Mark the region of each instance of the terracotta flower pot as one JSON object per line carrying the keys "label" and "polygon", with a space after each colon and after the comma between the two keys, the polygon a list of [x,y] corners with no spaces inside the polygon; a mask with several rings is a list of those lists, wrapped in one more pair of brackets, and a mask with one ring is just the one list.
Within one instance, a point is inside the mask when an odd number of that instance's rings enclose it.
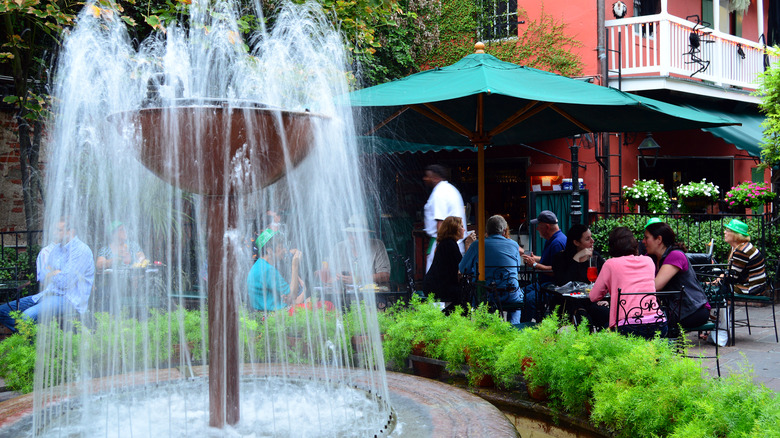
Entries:
{"label": "terracotta flower pot", "polygon": [[492,376],[490,375],[484,375],[481,379],[476,382],[476,386],[479,387],[486,388],[495,387],[495,382]]}
{"label": "terracotta flower pot", "polygon": [[422,377],[433,379],[437,379],[441,377],[444,369],[444,366],[423,361],[412,360],[412,365],[415,375]]}
{"label": "terracotta flower pot", "polygon": [[422,342],[419,342],[412,347],[411,353],[412,355],[421,356],[426,356],[425,351],[426,343]]}
{"label": "terracotta flower pot", "polygon": [[541,386],[533,387],[526,382],[526,386],[527,392],[530,398],[537,401],[544,401],[548,400],[547,390],[546,386]]}

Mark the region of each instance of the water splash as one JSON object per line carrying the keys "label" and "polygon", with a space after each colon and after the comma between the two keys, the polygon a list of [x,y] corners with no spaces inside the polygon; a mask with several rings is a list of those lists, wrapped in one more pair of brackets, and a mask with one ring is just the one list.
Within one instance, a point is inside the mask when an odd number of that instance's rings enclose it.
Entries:
{"label": "water splash", "polygon": [[[302,277],[310,292],[317,283],[314,271],[340,241],[348,239],[342,228],[352,216],[365,216],[366,194],[372,190],[360,170],[350,111],[337,105],[336,97],[347,92],[344,46],[338,33],[328,26],[316,3],[281,8],[273,29],[244,38],[236,23],[236,5],[227,1],[194,1],[187,25],[174,25],[140,43],[136,49],[116,11],[94,14],[94,7],[105,8],[104,3],[88,4],[63,46],[54,81],[55,111],[49,147],[46,186],[45,230],[51,230],[60,217],[70,216],[83,240],[96,252],[111,241],[111,222],[119,220],[148,257],[160,263],[144,269],[115,269],[100,275],[87,312],[78,324],[43,324],[39,333],[32,435],[47,435],[49,427],[62,421],[86,434],[95,421],[92,411],[107,413],[97,421],[110,423],[109,412],[117,410],[102,403],[132,387],[145,387],[154,403],[139,408],[162,417],[142,427],[140,434],[175,436],[209,428],[201,413],[205,394],[185,395],[180,403],[166,403],[167,396],[148,389],[152,383],[197,376],[208,363],[205,291],[209,281],[231,281],[239,311],[240,334],[227,348],[239,349],[239,358],[248,363],[279,362],[282,382],[292,383],[303,366],[324,381],[352,385],[354,364],[340,306],[330,312],[316,306],[289,315],[285,312],[255,313],[246,291],[246,276],[253,263],[253,237],[270,223],[265,211],[281,213],[288,244],[303,251]],[[223,239],[233,249],[222,255],[224,263],[235,268],[233,278],[206,278],[206,196],[185,192],[155,176],[139,162],[138,128],[128,115],[151,105],[163,108],[210,107],[217,103],[236,113],[257,103],[295,111],[312,111],[325,117],[314,125],[314,145],[308,157],[295,168],[293,159],[285,154],[286,175],[264,188],[247,168],[247,162],[235,161],[220,173],[245,196],[234,198],[235,212],[221,211],[227,224],[229,214],[236,217]],[[355,294],[358,318],[350,330],[379,340],[373,295]],[[175,111],[161,111],[159,129],[172,139],[172,153],[160,165],[177,170],[183,150],[177,148],[180,120]],[[295,405],[281,390],[273,404],[271,435],[317,436],[297,431],[295,420],[287,430],[280,418],[297,414],[278,407]],[[290,397],[310,397],[319,408],[314,430],[332,437],[336,413],[324,406],[323,393],[308,391]],[[371,362],[360,385],[387,400],[387,387],[381,360]],[[374,413],[387,414],[387,407],[376,403],[357,408],[355,429],[373,428]],[[188,158],[207,168],[205,148],[228,141],[213,133],[198,138],[199,149]],[[242,385],[242,397],[252,401],[261,387]],[[190,120],[194,133],[207,124],[209,110],[204,117]],[[358,277],[369,278],[370,262],[356,265]],[[360,242],[358,260],[370,260],[367,242]],[[124,436],[123,429],[102,430],[99,436]],[[249,364],[244,369],[251,374],[261,369]],[[344,396],[325,388],[324,395]],[[248,427],[242,419],[235,430]],[[261,147],[252,153],[269,154]],[[79,399],[77,405],[60,401]],[[194,302],[196,310],[183,310]]]}

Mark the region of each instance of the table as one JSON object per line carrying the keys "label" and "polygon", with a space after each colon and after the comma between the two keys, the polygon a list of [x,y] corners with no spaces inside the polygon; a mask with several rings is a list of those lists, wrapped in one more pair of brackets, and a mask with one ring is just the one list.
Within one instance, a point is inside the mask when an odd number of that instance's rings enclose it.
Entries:
{"label": "table", "polygon": [[312,288],[311,298],[319,300],[330,301],[336,306],[346,310],[353,302],[366,301],[371,296],[373,296],[377,309],[384,310],[396,302],[405,299],[408,294],[406,291],[398,292],[390,291],[388,286],[379,286],[369,289],[364,286],[357,288],[354,284],[343,284],[325,285]]}
{"label": "table", "polygon": [[[589,295],[592,284],[581,283],[581,286],[574,289],[568,288],[565,286],[557,286],[553,284],[547,284],[540,289],[551,298],[549,302],[551,308],[546,310],[546,314],[552,313],[552,310],[558,305],[562,305],[563,311],[575,319],[576,312],[581,308],[586,309],[591,303]],[[577,323],[576,318],[573,322]]]}
{"label": "table", "polygon": [[24,279],[26,280],[0,280],[0,303],[2,303],[21,298],[21,292],[23,289],[31,284],[30,280]]}
{"label": "table", "polygon": [[114,314],[118,314],[128,310],[131,316],[144,316],[148,314],[148,309],[161,307],[163,303],[161,273],[159,267],[151,268],[111,268],[96,272],[94,286],[89,302],[89,306],[92,311],[107,312]]}

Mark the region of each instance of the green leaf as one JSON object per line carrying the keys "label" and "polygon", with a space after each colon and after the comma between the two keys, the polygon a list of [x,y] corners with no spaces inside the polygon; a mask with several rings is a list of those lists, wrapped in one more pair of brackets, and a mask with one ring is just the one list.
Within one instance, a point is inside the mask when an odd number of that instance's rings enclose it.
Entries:
{"label": "green leaf", "polygon": [[160,20],[158,16],[156,15],[150,15],[145,17],[145,22],[149,25],[153,27],[156,27],[160,25]]}

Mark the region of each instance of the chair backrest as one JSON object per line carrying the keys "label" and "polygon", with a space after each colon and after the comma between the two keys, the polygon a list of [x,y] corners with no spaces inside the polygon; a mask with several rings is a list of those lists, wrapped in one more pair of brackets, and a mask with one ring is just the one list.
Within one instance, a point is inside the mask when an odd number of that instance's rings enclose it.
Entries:
{"label": "chair backrest", "polygon": [[683,290],[675,291],[641,292],[625,292],[618,288],[617,301],[618,306],[617,313],[617,318],[618,324],[625,320],[625,324],[632,325],[658,324],[667,321],[667,316],[670,312],[674,312],[679,315]]}
{"label": "chair backrest", "polygon": [[486,266],[486,272],[490,271],[492,272],[490,276],[486,276],[486,284],[498,291],[514,291],[519,287],[519,283],[517,274],[519,266]]}
{"label": "chair backrest", "polygon": [[778,290],[780,290],[780,259],[775,260],[767,260],[767,266],[774,266],[774,271],[773,275],[768,277],[768,284],[770,297],[775,300],[778,294]]}
{"label": "chair backrest", "polygon": [[416,291],[416,284],[414,278],[414,271],[412,262],[410,258],[405,258],[403,261],[405,267],[406,277],[406,285],[408,294],[406,298],[408,303],[412,296]]}

